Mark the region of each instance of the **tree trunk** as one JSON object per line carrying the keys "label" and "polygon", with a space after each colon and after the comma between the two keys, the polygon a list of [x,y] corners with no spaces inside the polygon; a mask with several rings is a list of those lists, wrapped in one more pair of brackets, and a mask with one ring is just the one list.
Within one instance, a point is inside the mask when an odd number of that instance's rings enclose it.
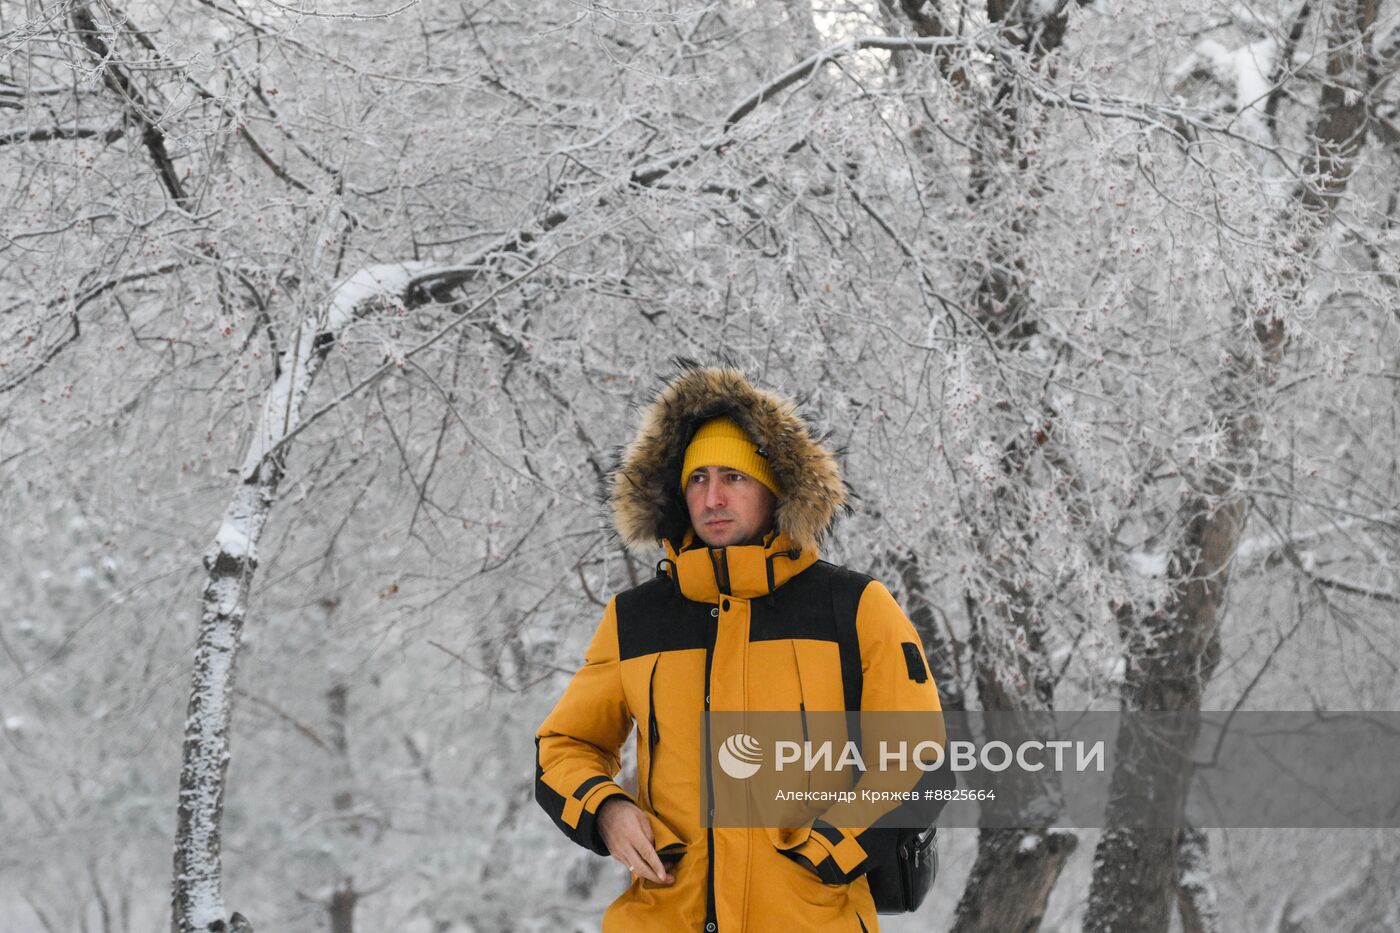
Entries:
{"label": "tree trunk", "polygon": [[1040,927],[1050,895],[1066,863],[1077,847],[1077,836],[1065,831],[982,828],[979,832],[977,856],[957,908],[957,929],[995,930],[1010,933],[1026,933]]}
{"label": "tree trunk", "polygon": [[352,878],[347,877],[342,884],[334,892],[329,903],[329,913],[331,933],[353,933],[354,908],[358,897]]}
{"label": "tree trunk", "polygon": [[[337,813],[344,813],[352,808],[354,800],[350,785],[352,780],[348,744],[348,687],[342,683],[335,683],[326,694],[330,717],[330,743],[335,759],[335,788],[332,794],[332,805]],[[352,834],[358,834],[359,826],[352,822],[348,831]]]}
{"label": "tree trunk", "polygon": [[319,320],[306,320],[283,357],[279,375],[264,403],[260,418],[240,472],[240,480],[204,562],[207,573],[184,740],[174,852],[171,929],[176,933],[204,933],[228,928],[222,894],[221,821],[230,748],[229,735],[235,666],[253,573],[257,565],[257,547],[284,474],[287,448],[278,443],[299,424],[302,406],[321,364],[343,328],[384,294],[404,291],[412,273],[407,265],[368,267],[337,288]]}
{"label": "tree trunk", "polygon": [[[336,813],[347,815],[354,805],[354,797],[351,787],[353,776],[350,760],[348,738],[348,687],[343,683],[336,683],[327,692],[330,720],[330,740],[335,759],[335,782],[332,794],[332,804]],[[354,886],[353,878],[346,876],[333,892],[327,906],[332,933],[353,933],[354,911],[359,895]],[[343,830],[347,836],[356,837],[360,835],[360,824],[351,818]]]}
{"label": "tree trunk", "polygon": [[1183,933],[1221,933],[1216,892],[1210,877],[1207,836],[1203,830],[1192,828],[1183,832],[1178,851],[1177,904],[1182,921]]}

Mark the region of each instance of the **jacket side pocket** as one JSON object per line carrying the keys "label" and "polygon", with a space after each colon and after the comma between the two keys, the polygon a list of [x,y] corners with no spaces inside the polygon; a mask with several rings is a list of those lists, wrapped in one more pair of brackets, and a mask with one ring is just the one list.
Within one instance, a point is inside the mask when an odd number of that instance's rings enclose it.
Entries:
{"label": "jacket side pocket", "polygon": [[647,814],[654,836],[654,846],[663,863],[670,869],[685,855],[687,848],[687,843],[662,820],[649,810]]}

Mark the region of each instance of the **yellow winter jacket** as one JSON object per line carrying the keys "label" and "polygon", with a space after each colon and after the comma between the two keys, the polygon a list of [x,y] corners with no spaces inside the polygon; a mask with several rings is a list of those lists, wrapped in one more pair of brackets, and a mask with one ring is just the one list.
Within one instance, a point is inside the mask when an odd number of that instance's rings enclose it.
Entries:
{"label": "yellow winter jacket", "polygon": [[[613,479],[613,504],[619,532],[635,551],[660,543],[665,551],[654,579],[612,597],[585,653],[584,663],[536,734],[536,798],[567,836],[602,856],[609,854],[597,831],[597,809],[610,796],[627,796],[649,815],[658,851],[670,866],[676,882],[661,886],[636,877],[604,913],[603,933],[698,931],[702,933],[798,933],[810,930],[877,931],[879,926],[865,872],[893,858],[894,829],[832,826],[821,820],[791,829],[708,827],[700,806],[711,757],[703,711],[940,710],[938,694],[914,628],[881,582],[820,560],[816,541],[845,497],[833,457],[813,440],[789,403],[749,385],[737,371],[692,368],[657,398]],[[718,413],[731,414],[762,446],[784,488],[775,528],[762,544],[709,548],[697,542],[674,498],[680,452],[698,424]],[[617,783],[620,750],[635,728],[638,773],[636,797]]]}
{"label": "yellow winter jacket", "polygon": [[[876,857],[891,858],[893,832],[882,828],[848,833],[820,823],[788,831],[760,828],[705,828],[700,808],[707,755],[702,710],[939,710],[939,700],[913,628],[883,584],[824,562],[811,550],[796,551],[782,533],[767,544],[669,552],[676,570],[611,599],[577,674],[537,733],[537,799],[572,839],[600,854],[607,854],[593,820],[600,804],[613,795],[632,796],[615,782],[622,744],[637,726],[638,804],[651,818],[657,851],[674,863],[674,885],[662,886],[636,878],[604,914],[603,933],[639,931],[878,931],[875,909],[864,875]],[[836,610],[842,590],[853,600],[859,653],[843,655]],[[860,698],[846,697],[843,662],[860,664]]]}

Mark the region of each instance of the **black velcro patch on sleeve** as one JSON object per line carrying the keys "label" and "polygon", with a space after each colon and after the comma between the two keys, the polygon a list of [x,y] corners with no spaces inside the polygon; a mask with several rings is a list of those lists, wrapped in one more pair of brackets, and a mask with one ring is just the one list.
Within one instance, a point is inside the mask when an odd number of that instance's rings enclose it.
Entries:
{"label": "black velcro patch on sleeve", "polygon": [[922,683],[928,680],[928,673],[920,651],[918,645],[912,642],[903,642],[902,647],[909,677],[917,683]]}

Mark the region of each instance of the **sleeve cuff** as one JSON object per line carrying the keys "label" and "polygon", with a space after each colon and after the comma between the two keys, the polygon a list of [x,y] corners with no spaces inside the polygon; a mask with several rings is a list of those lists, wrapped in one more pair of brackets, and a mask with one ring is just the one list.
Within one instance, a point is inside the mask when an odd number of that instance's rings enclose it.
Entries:
{"label": "sleeve cuff", "polygon": [[814,823],[808,839],[793,849],[781,850],[787,855],[814,872],[824,882],[830,884],[842,884],[851,882],[872,867],[868,854],[854,836],[819,820]]}
{"label": "sleeve cuff", "polygon": [[597,817],[598,812],[604,802],[615,797],[621,797],[635,803],[627,792],[615,782],[605,781],[588,791],[582,803],[582,811],[579,822],[579,834],[584,844],[598,855],[609,856],[610,852],[600,835]]}

